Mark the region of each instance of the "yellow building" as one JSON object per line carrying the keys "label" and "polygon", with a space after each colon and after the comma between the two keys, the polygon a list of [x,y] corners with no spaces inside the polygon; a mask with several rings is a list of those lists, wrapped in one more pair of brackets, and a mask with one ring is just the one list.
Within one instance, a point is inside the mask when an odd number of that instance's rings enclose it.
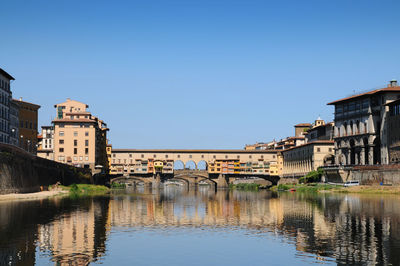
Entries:
{"label": "yellow building", "polygon": [[14,99],[12,101],[18,106],[19,114],[19,146],[29,152],[36,154],[37,150],[38,138],[37,139],[38,133],[38,110],[41,106],[28,102],[22,101],[22,97],[18,100]]}
{"label": "yellow building", "polygon": [[107,126],[104,122],[87,111],[88,105],[74,100],[67,99],[67,101],[56,105],[57,113],[56,119],[53,120],[54,128],[54,157],[56,161],[73,165],[79,167],[90,168],[92,173],[100,171],[108,172],[109,165],[106,147],[106,135],[108,130]]}
{"label": "yellow building", "polygon": [[109,174],[111,170],[112,160],[111,158],[112,154],[112,144],[108,143],[108,139],[107,141],[106,148],[107,158],[108,164]]}

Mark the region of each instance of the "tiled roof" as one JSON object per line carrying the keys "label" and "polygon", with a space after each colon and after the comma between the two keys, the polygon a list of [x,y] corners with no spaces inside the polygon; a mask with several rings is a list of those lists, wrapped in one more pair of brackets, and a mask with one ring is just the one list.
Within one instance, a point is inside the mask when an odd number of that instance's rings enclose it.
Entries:
{"label": "tiled roof", "polygon": [[309,123],[301,123],[294,126],[297,127],[309,127],[313,125]]}
{"label": "tiled roof", "polygon": [[7,78],[11,80],[15,80],[13,77],[1,68],[0,69],[0,74],[1,74]]}
{"label": "tiled roof", "polygon": [[388,87],[380,89],[378,89],[363,93],[340,99],[329,103],[326,105],[334,105],[338,103],[344,102],[350,100],[363,97],[386,92],[400,92],[400,86],[397,86],[393,87]]}

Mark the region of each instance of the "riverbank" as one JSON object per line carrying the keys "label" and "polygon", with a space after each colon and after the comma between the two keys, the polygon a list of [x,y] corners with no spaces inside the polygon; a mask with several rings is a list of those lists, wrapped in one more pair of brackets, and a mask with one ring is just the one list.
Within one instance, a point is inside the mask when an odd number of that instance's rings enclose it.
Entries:
{"label": "riverbank", "polygon": [[370,194],[400,194],[400,186],[392,186],[370,185],[366,185],[346,187],[338,185],[333,185],[321,183],[312,183],[308,184],[283,184],[276,186],[270,188],[271,191],[281,191],[304,192],[311,192],[334,193],[349,193]]}
{"label": "riverbank", "polygon": [[30,193],[16,193],[0,195],[0,202],[3,201],[26,200],[35,200],[48,198],[58,196],[65,196],[69,194],[69,191],[61,190],[57,190],[59,191],[45,191]]}
{"label": "riverbank", "polygon": [[0,201],[28,200],[35,200],[49,198],[57,196],[73,196],[96,195],[109,193],[110,189],[106,187],[101,185],[81,184],[72,184],[74,185],[66,186],[59,185],[55,186],[49,186],[49,191],[45,191],[29,193],[15,193],[0,195]]}

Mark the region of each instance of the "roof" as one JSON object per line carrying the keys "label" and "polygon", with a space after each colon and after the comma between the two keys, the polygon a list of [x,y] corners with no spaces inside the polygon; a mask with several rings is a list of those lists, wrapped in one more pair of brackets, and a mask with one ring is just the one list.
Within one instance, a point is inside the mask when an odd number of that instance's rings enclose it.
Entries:
{"label": "roof", "polygon": [[41,106],[36,104],[24,101],[23,101],[20,99],[12,99],[13,102],[18,104],[21,105],[19,104],[25,105],[29,105],[31,107],[39,109]]}
{"label": "roof", "polygon": [[310,123],[302,123],[295,125],[295,127],[310,127],[313,125]]}
{"label": "roof", "polygon": [[400,92],[400,86],[396,86],[394,87],[388,87],[380,89],[378,89],[363,93],[340,99],[329,103],[326,105],[334,105],[339,103],[348,101],[353,99],[360,98],[377,94],[388,92]]}
{"label": "roof", "polygon": [[72,122],[70,123],[79,122],[91,122],[93,123],[97,121],[90,119],[83,118],[77,119],[62,118],[64,119],[55,119],[54,118],[53,123],[64,122]]}
{"label": "roof", "polygon": [[7,79],[11,80],[15,80],[13,77],[1,68],[0,69],[0,74],[6,77]]}
{"label": "roof", "polygon": [[64,102],[54,105],[54,107],[58,107],[56,106],[61,105],[67,102],[72,102],[70,101],[75,102],[85,105],[86,105],[86,108],[89,108],[89,105],[79,101],[73,100],[69,98],[66,98],[68,99]]}
{"label": "roof", "polygon": [[278,151],[274,150],[234,150],[236,149],[229,150],[209,149],[211,150],[203,149],[150,149],[112,149],[112,152],[121,153],[125,152],[138,153],[238,153],[253,154],[258,153],[262,154],[269,153],[275,153]]}

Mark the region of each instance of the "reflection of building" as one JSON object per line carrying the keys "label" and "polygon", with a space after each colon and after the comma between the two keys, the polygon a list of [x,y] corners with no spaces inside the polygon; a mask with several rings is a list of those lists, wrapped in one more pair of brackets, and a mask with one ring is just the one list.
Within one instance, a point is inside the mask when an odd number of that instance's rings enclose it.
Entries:
{"label": "reflection of building", "polygon": [[39,225],[38,233],[39,243],[40,250],[47,250],[51,252],[53,259],[57,265],[87,265],[92,261],[104,254],[104,245],[107,227],[106,222],[109,217],[107,213],[108,207],[106,202],[92,200],[89,204],[89,206],[85,206],[82,210],[76,211],[57,217],[57,219],[49,223],[43,225]]}
{"label": "reflection of building", "polygon": [[42,126],[41,136],[40,134],[38,137],[38,148],[37,155],[40,157],[51,160],[54,160],[54,127],[52,126]]}
{"label": "reflection of building", "polygon": [[379,89],[356,95],[328,103],[335,106],[335,127],[334,131],[335,149],[335,163],[345,165],[387,164],[389,163],[387,136],[388,126],[388,107],[385,105],[392,101],[397,100],[400,96],[400,88],[394,79],[386,88]]}
{"label": "reflection of building", "polygon": [[29,152],[36,154],[37,149],[38,123],[38,110],[41,106],[28,102],[22,101],[22,97],[19,100],[13,99],[13,102],[17,104],[19,108],[19,124],[20,122],[19,131],[20,136],[19,141],[20,147],[24,149]]}
{"label": "reflection of building", "polygon": [[74,100],[66,99],[68,101],[55,105],[57,112],[57,117],[53,120],[54,126],[54,157],[57,161],[81,167],[90,168],[94,172],[95,168],[101,168],[108,172],[108,160],[106,148],[106,134],[108,130],[107,125],[102,121],[87,111],[88,105]]}
{"label": "reflection of building", "polygon": [[10,143],[10,119],[9,115],[10,111],[10,104],[12,95],[10,87],[11,81],[15,79],[5,71],[0,68],[0,142],[6,143]]}

